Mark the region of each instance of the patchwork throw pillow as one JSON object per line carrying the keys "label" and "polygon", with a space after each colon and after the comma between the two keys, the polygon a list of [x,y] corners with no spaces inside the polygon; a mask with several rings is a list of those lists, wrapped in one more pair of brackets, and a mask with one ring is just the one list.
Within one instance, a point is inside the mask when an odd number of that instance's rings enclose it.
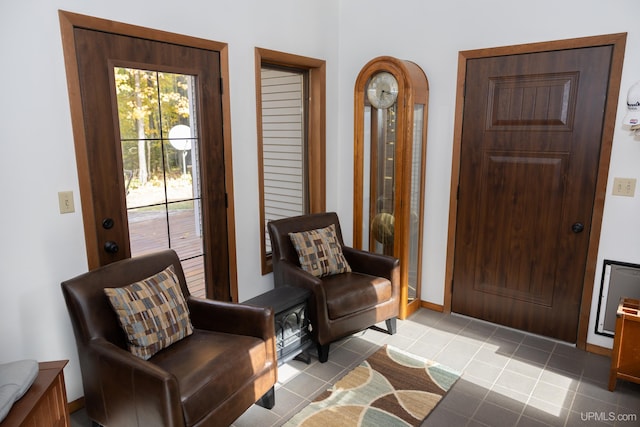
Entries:
{"label": "patchwork throw pillow", "polygon": [[322,277],[352,271],[342,252],[342,248],[337,239],[336,234],[335,225],[333,224],[325,228],[303,232],[289,233],[290,238],[297,252],[301,266],[306,271],[317,277]]}
{"label": "patchwork throw pillow", "polygon": [[120,323],[127,335],[129,343],[129,350],[135,355],[146,360],[162,349],[193,333],[193,328],[191,323],[187,305],[181,290],[179,282],[172,265],[166,269],[148,278],[124,287],[116,288],[105,288],[104,291],[117,314]]}

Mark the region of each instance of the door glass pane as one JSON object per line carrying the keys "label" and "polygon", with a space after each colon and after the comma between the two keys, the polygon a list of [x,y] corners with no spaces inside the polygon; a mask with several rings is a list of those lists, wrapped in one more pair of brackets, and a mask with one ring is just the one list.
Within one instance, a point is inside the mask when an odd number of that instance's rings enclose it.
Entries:
{"label": "door glass pane", "polygon": [[387,109],[374,110],[375,114],[372,118],[375,123],[372,123],[373,140],[371,146],[371,180],[370,184],[371,199],[369,207],[371,211],[370,215],[372,219],[370,231],[370,251],[390,255],[394,254],[394,219],[396,152],[396,106],[394,105]]}
{"label": "door glass pane", "polygon": [[129,234],[132,257],[168,248],[174,249],[180,257],[191,293],[196,296],[205,297],[204,276],[204,261],[198,159],[198,141],[196,133],[194,83],[194,76],[116,67],[114,71],[117,97]]}
{"label": "door glass pane", "polygon": [[408,274],[408,303],[416,299],[419,280],[419,248],[420,206],[421,194],[420,190],[422,170],[422,153],[424,106],[417,103],[414,107],[414,121],[412,150],[411,171],[409,227],[409,251]]}
{"label": "door glass pane", "polygon": [[362,228],[365,232],[362,233],[362,244],[361,248],[370,248],[370,233],[367,231],[370,230],[370,196],[371,192],[370,188],[371,166],[371,152],[372,116],[372,111],[374,111],[371,106],[365,104],[364,111],[363,159],[363,187],[362,192],[363,198],[362,213]]}

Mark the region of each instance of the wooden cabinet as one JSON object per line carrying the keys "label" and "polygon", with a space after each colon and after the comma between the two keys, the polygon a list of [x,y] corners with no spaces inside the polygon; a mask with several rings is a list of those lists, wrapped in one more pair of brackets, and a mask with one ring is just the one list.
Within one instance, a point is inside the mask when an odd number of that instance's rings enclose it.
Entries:
{"label": "wooden cabinet", "polygon": [[25,395],[14,404],[6,418],[0,423],[0,427],[57,427],[70,426],[70,419],[68,410],[63,370],[68,361],[39,362],[39,374]]}
{"label": "wooden cabinet", "polygon": [[609,390],[614,391],[617,379],[621,379],[634,382],[640,384],[640,299],[622,298],[617,311],[616,326],[614,340],[614,346],[612,356],[609,383]]}

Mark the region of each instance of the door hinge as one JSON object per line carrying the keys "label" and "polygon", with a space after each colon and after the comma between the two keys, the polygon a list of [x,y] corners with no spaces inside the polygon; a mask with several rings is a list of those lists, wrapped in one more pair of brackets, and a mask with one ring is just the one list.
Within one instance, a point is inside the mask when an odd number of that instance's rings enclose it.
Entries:
{"label": "door hinge", "polygon": [[228,208],[228,193],[225,192],[224,199],[225,204],[225,208]]}
{"label": "door hinge", "polygon": [[220,86],[219,90],[220,88],[220,94],[223,95],[224,93],[224,81],[222,77],[220,77],[219,82]]}

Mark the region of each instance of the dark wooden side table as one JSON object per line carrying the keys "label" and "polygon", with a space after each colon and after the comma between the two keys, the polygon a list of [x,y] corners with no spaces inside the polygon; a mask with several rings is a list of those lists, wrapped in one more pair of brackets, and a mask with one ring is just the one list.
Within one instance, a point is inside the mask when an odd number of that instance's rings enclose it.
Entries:
{"label": "dark wooden side table", "polygon": [[274,312],[275,322],[276,348],[279,366],[295,358],[299,358],[309,363],[310,359],[304,355],[306,350],[313,344],[309,332],[309,321],[306,315],[307,301],[311,292],[302,288],[290,286],[282,286],[274,289],[244,302],[244,303],[262,307],[271,307]]}
{"label": "dark wooden side table", "polygon": [[71,426],[67,403],[66,391],[63,372],[63,368],[67,363],[66,359],[61,361],[45,362],[39,362],[39,374],[29,389],[22,398],[15,402],[5,419],[0,423],[0,427],[27,426],[50,427]]}

